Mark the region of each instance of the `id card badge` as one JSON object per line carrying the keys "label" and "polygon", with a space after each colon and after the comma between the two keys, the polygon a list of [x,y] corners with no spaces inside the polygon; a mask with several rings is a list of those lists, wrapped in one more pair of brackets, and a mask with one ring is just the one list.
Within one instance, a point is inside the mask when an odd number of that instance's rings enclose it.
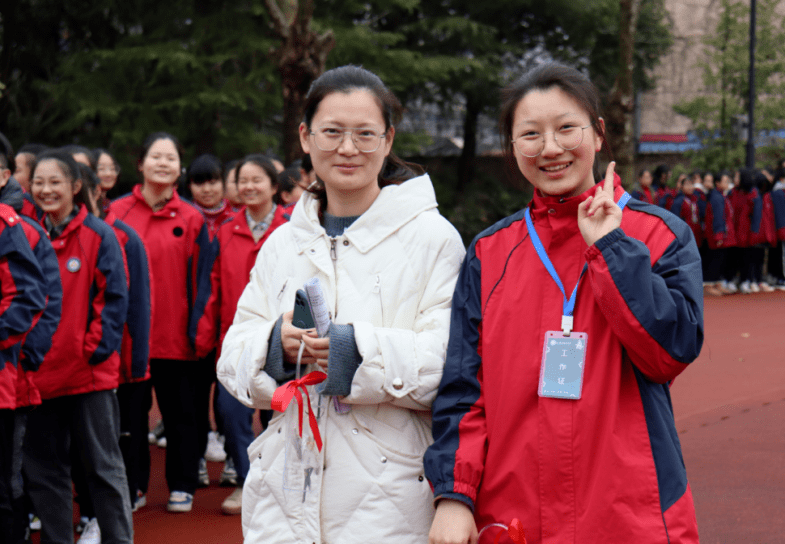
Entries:
{"label": "id card badge", "polygon": [[581,398],[582,384],[583,379],[588,335],[582,332],[573,332],[566,336],[563,331],[547,331],[545,335],[540,376],[539,395],[543,397],[577,400]]}

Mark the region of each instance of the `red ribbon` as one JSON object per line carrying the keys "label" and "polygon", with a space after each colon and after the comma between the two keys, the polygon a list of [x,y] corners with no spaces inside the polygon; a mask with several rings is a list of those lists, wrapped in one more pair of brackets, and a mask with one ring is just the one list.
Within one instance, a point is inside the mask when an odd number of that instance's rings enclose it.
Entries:
{"label": "red ribbon", "polygon": [[277,388],[274,393],[271,403],[272,409],[284,413],[294,397],[297,401],[298,405],[299,425],[299,434],[302,438],[303,424],[303,400],[301,390],[305,393],[308,404],[309,424],[317,446],[320,452],[322,447],[322,442],[316,418],[311,407],[310,397],[306,386],[318,384],[322,382],[328,377],[325,373],[318,371],[314,371],[297,380],[293,380]]}
{"label": "red ribbon", "polygon": [[480,534],[489,528],[494,527],[503,528],[507,530],[498,532],[492,544],[499,544],[503,535],[507,534],[514,544],[527,544],[522,524],[517,518],[513,518],[510,523],[509,527],[502,524],[497,524],[495,523],[488,526],[484,527]]}

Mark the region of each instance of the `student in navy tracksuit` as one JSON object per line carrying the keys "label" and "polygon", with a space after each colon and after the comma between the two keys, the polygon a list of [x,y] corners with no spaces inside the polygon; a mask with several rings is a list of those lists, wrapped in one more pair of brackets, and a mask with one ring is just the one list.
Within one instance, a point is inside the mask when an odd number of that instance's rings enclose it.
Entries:
{"label": "student in navy tracksuit", "polygon": [[713,178],[714,189],[708,192],[706,210],[703,225],[703,235],[706,245],[704,275],[705,294],[713,295],[728,294],[735,292],[735,284],[729,283],[723,277],[728,250],[736,245],[732,210],[729,200],[724,196],[730,185],[730,174],[726,171]]}
{"label": "student in navy tracksuit", "polygon": [[42,521],[42,541],[70,543],[73,537],[73,496],[71,478],[71,449],[75,449],[92,499],[91,504],[104,540],[108,542],[129,543],[133,541],[130,503],[119,441],[119,408],[115,392],[119,379],[119,352],[128,301],[125,269],[119,244],[111,229],[89,212],[90,201],[85,195],[78,168],[70,156],[60,151],[50,151],[38,156],[33,168],[31,187],[36,203],[46,212],[45,225],[58,259],[63,290],[62,318],[52,338],[52,345],[34,379],[43,403],[29,414],[24,449],[24,471],[31,500]]}
{"label": "student in navy tracksuit", "polygon": [[[18,452],[15,448],[18,381],[25,376],[20,367],[20,353],[25,337],[38,321],[46,304],[46,284],[42,269],[28,242],[23,221],[13,208],[0,202],[0,543],[16,542],[15,519],[21,496],[21,489],[18,483]],[[3,193],[11,177],[8,159],[8,152],[0,154],[0,189]]]}
{"label": "student in navy tracksuit", "polygon": [[197,321],[203,310],[207,296],[198,289],[203,275],[209,285],[212,248],[203,216],[193,205],[181,199],[176,190],[181,170],[181,146],[175,137],[166,133],[153,133],[145,142],[138,164],[144,182],[134,187],[132,193],[113,201],[110,207],[117,217],[136,231],[145,245],[149,261],[153,295],[150,350],[150,370],[167,437],[166,478],[171,495],[167,508],[171,512],[188,512],[192,509],[193,495],[197,486],[199,461],[204,451],[204,438],[200,436],[205,408],[197,404],[202,372],[196,370],[197,360],[193,345]]}

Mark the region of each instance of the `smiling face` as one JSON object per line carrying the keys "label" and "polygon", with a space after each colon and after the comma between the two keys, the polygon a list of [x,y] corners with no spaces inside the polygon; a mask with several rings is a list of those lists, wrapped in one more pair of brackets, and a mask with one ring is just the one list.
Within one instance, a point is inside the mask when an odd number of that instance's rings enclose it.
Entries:
{"label": "smiling face", "polygon": [[272,207],[272,200],[277,188],[272,182],[269,176],[263,168],[256,164],[249,162],[242,165],[240,169],[237,181],[238,194],[242,202],[253,215],[266,215]]}
{"label": "smiling face", "polygon": [[339,130],[364,129],[380,134],[385,134],[385,124],[380,105],[374,95],[368,91],[360,89],[347,93],[337,92],[326,95],[320,102],[309,127],[304,124],[300,125],[300,138],[304,152],[310,154],[316,176],[324,183],[328,202],[327,212],[339,215],[359,215],[369,208],[379,193],[378,176],[393,144],[394,128],[389,128],[376,151],[366,153],[359,151],[349,134],[345,134],[341,143],[332,151],[324,151],[315,146],[313,132],[327,128],[334,128]]}
{"label": "smiling face", "polygon": [[171,140],[164,138],[155,141],[148,150],[142,162],[138,167],[144,179],[145,184],[150,183],[158,185],[173,185],[177,180],[180,173],[180,157],[176,146]]}
{"label": "smiling face", "polygon": [[558,87],[552,87],[546,90],[533,90],[524,95],[515,108],[511,136],[513,140],[525,135],[534,133],[545,134],[545,142],[541,153],[535,157],[524,157],[516,148],[514,152],[517,164],[523,176],[543,194],[549,196],[573,196],[583,193],[595,184],[593,169],[595,154],[602,149],[602,138],[591,125],[583,129],[582,141],[575,149],[565,150],[557,144],[552,134],[570,127],[586,127],[592,123],[589,115],[573,97]]}
{"label": "smiling face", "polygon": [[99,158],[97,164],[97,173],[101,183],[100,184],[101,189],[104,193],[107,192],[114,187],[118,177],[118,172],[114,161],[111,156],[105,153],[102,153]]}
{"label": "smiling face", "polygon": [[209,209],[215,208],[222,202],[224,194],[224,189],[222,179],[217,178],[198,184],[194,183],[190,183],[190,189],[195,202],[204,208]]}
{"label": "smiling face", "polygon": [[74,181],[66,175],[60,163],[52,158],[39,162],[35,169],[31,182],[31,193],[36,203],[52,220],[55,224],[59,224],[74,209],[74,196],[81,190],[81,180]]}

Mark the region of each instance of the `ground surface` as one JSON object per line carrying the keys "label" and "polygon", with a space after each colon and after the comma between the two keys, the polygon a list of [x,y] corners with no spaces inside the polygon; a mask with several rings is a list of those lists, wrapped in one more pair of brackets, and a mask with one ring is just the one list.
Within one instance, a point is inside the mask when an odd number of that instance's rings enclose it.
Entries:
{"label": "ground surface", "polygon": [[[785,291],[769,294],[741,295],[705,300],[706,337],[701,357],[677,379],[672,388],[675,416],[696,508],[702,544],[748,543],[772,544],[785,542],[785,368]],[[217,487],[221,464],[208,463],[213,486],[197,491],[191,514],[168,514],[165,509],[167,495],[163,475],[164,450],[152,446],[153,471],[147,507],[134,514],[135,544],[241,544],[242,536],[239,516],[228,517],[221,514],[219,505],[232,489]]]}

